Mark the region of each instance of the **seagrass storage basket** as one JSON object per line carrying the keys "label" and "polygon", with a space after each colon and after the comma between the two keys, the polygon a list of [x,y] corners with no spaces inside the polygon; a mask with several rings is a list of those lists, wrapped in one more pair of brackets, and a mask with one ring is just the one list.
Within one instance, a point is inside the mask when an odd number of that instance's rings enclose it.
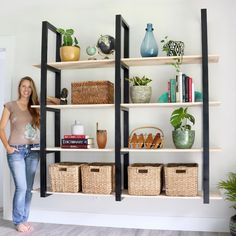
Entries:
{"label": "seagrass storage basket", "polygon": [[92,163],[90,164],[84,165],[81,167],[82,175],[82,191],[83,193],[102,194],[111,194],[113,187],[113,168],[114,168],[112,164]]}
{"label": "seagrass storage basket", "polygon": [[171,196],[196,196],[198,192],[198,164],[196,163],[170,163],[164,166],[165,183],[166,195]]}
{"label": "seagrass storage basket", "polygon": [[161,178],[162,164],[154,163],[156,164],[150,164],[146,163],[144,164],[140,163],[136,163],[129,166],[128,167],[128,194],[133,195],[159,195],[161,191]]}
{"label": "seagrass storage basket", "polygon": [[81,189],[81,169],[82,163],[66,162],[62,162],[60,163],[50,164],[49,167],[49,174],[51,190],[54,192],[67,192],[76,193],[80,191]]}
{"label": "seagrass storage basket", "polygon": [[113,104],[114,102],[114,85],[112,82],[108,81],[86,81],[82,82],[75,82],[71,83],[71,103],[74,104]]}

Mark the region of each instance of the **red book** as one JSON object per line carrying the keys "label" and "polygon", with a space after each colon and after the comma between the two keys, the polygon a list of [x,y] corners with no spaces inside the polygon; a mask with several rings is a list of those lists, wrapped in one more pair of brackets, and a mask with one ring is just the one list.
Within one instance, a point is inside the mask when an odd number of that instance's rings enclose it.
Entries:
{"label": "red book", "polygon": [[170,81],[168,81],[168,103],[172,102],[171,101],[170,87]]}
{"label": "red book", "polygon": [[86,139],[90,137],[87,135],[64,135],[64,139]]}
{"label": "red book", "polygon": [[76,149],[89,149],[93,147],[92,145],[82,144],[63,144],[62,143],[61,148]]}
{"label": "red book", "polygon": [[189,89],[188,98],[189,98],[188,101],[191,102],[192,102],[192,79],[193,78],[189,77],[188,84],[188,91]]}

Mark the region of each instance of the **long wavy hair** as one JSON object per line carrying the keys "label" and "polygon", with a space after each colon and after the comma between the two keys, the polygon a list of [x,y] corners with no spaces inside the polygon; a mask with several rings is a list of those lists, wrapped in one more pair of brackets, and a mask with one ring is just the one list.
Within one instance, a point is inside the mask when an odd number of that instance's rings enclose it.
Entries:
{"label": "long wavy hair", "polygon": [[31,105],[39,105],[38,93],[37,95],[37,93],[35,84],[32,78],[28,76],[26,76],[21,79],[18,86],[18,97],[20,100],[21,96],[20,91],[20,87],[22,83],[22,82],[26,80],[30,82],[31,87],[32,91],[29,100],[28,105],[28,109],[32,117],[32,126],[35,128],[39,128],[40,126],[40,116],[39,109],[31,108]]}

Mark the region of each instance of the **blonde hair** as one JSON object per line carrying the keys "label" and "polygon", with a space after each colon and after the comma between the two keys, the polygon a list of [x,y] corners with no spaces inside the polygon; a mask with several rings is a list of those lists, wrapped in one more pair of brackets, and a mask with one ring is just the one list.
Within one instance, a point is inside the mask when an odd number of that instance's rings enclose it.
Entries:
{"label": "blonde hair", "polygon": [[36,127],[39,128],[40,126],[40,116],[39,109],[31,108],[31,105],[39,105],[38,93],[37,95],[37,93],[35,84],[32,78],[28,76],[26,76],[21,79],[18,86],[18,98],[20,99],[21,96],[20,91],[20,87],[22,83],[22,82],[26,80],[30,82],[31,87],[32,91],[29,100],[28,105],[28,109],[32,117],[32,125],[35,129]]}

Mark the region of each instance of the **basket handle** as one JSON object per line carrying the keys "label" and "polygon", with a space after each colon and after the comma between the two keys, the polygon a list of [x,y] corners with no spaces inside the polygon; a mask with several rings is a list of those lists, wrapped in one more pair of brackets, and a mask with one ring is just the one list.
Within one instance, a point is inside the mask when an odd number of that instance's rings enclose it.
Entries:
{"label": "basket handle", "polygon": [[147,174],[148,173],[148,169],[146,169],[140,168],[142,169],[137,169],[137,173],[140,174]]}
{"label": "basket handle", "polygon": [[177,174],[182,173],[186,173],[186,168],[185,170],[181,169],[183,170],[176,170],[176,172]]}
{"label": "basket handle", "polygon": [[57,169],[60,171],[67,171],[67,168],[65,167],[61,167]]}
{"label": "basket handle", "polygon": [[161,133],[161,135],[164,139],[164,134],[162,130],[160,128],[153,126],[142,126],[144,127],[139,127],[132,130],[130,134],[130,138],[132,136],[134,132],[140,129],[151,128],[159,130]]}

